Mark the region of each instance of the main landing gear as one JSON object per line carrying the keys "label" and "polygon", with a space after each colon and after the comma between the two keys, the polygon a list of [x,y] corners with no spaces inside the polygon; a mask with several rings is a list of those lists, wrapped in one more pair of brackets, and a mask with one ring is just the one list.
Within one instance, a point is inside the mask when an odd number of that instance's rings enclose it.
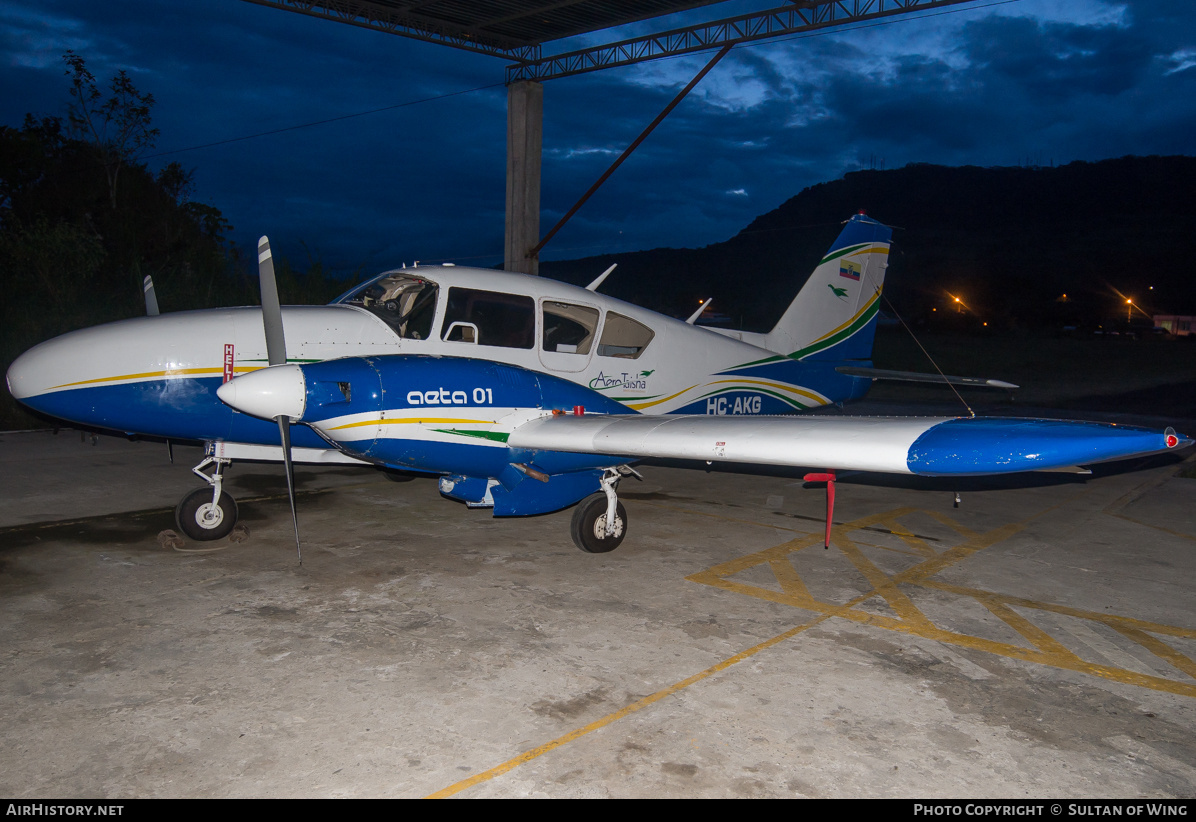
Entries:
{"label": "main landing gear", "polygon": [[571,523],[570,533],[575,544],[585,553],[604,553],[612,551],[621,544],[626,534],[628,518],[624,506],[617,500],[616,491],[619,480],[625,476],[632,475],[642,480],[642,475],[626,465],[606,469],[600,481],[602,490],[585,498],[576,506]]}
{"label": "main landing gear", "polygon": [[[191,470],[207,483],[209,487],[197,489],[184,496],[176,508],[176,522],[182,532],[195,541],[211,541],[227,537],[237,523],[238,511],[235,500],[222,490],[222,472],[225,466],[231,463],[231,459],[209,456]],[[214,464],[215,470],[209,475],[204,470]]]}

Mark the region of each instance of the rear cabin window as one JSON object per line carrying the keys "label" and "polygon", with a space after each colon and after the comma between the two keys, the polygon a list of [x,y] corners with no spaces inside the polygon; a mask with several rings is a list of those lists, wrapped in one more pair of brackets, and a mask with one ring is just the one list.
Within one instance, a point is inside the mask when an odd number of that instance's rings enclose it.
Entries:
{"label": "rear cabin window", "polygon": [[535,328],[534,299],[525,296],[454,287],[449,289],[443,328],[443,340],[473,343],[480,345],[526,349],[534,348]]}
{"label": "rear cabin window", "polygon": [[630,359],[637,359],[644,351],[654,336],[654,332],[646,326],[626,316],[613,312],[608,312],[598,348],[598,355],[603,356]]}
{"label": "rear cabin window", "polygon": [[599,311],[593,308],[561,302],[545,301],[542,306],[543,318],[543,334],[542,347],[544,351],[585,355],[590,353],[599,319]]}

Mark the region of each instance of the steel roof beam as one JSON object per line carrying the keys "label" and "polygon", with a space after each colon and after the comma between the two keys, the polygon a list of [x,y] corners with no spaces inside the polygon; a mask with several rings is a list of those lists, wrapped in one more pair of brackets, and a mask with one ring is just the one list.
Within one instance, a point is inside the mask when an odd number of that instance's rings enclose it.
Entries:
{"label": "steel roof beam", "polygon": [[965,3],[974,0],[796,0],[789,6],[735,17],[552,56],[524,59],[507,68],[507,83],[519,80],[547,80],[656,59],[750,42]]}
{"label": "steel roof beam", "polygon": [[252,3],[291,11],[380,31],[512,60],[534,61],[540,58],[540,46],[517,43],[474,28],[464,28],[421,17],[415,11],[392,9],[361,0],[245,0]]}

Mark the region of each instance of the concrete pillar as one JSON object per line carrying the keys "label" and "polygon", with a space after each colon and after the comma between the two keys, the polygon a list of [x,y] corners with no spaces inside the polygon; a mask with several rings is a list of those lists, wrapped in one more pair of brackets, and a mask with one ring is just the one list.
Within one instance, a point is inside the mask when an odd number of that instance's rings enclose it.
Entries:
{"label": "concrete pillar", "polygon": [[528,251],[540,241],[539,231],[543,94],[542,84],[534,81],[519,81],[508,85],[508,116],[505,245],[504,270],[538,275],[538,261],[528,257]]}

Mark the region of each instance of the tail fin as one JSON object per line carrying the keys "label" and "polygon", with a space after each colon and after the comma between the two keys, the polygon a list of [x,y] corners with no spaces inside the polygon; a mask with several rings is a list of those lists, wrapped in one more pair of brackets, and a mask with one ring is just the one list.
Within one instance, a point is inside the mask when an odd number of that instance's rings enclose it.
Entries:
{"label": "tail fin", "polygon": [[857,214],[847,221],[842,231],[772,331],[766,335],[766,344],[769,349],[797,359],[835,360],[870,359],[892,231],[886,226],[862,214]]}

